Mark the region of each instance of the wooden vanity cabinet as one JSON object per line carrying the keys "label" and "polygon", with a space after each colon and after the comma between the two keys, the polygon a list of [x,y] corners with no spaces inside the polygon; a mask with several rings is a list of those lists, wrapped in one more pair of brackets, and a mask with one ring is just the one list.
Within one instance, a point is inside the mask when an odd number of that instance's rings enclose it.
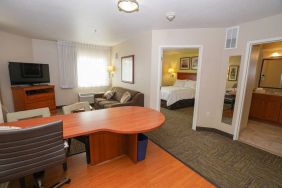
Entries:
{"label": "wooden vanity cabinet", "polygon": [[250,111],[249,117],[255,119],[263,120],[268,121],[272,121],[270,122],[282,124],[282,96],[265,94],[253,93]]}

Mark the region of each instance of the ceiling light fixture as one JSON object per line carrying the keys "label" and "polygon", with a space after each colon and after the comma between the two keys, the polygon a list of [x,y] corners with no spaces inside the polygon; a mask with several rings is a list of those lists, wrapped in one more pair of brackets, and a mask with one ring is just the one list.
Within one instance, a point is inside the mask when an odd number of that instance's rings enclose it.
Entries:
{"label": "ceiling light fixture", "polygon": [[118,2],[118,6],[119,10],[127,13],[131,13],[139,10],[139,5],[137,1],[138,0],[119,0]]}
{"label": "ceiling light fixture", "polygon": [[279,57],[281,55],[277,52],[275,52],[271,54],[271,57]]}
{"label": "ceiling light fixture", "polygon": [[175,19],[176,15],[175,12],[167,12],[166,15],[167,20],[170,22],[171,22]]}

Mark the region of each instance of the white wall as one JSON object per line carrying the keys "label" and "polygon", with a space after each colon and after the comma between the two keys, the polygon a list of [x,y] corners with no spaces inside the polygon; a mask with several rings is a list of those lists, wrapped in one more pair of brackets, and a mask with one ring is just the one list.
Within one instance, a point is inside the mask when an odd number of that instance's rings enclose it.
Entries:
{"label": "white wall", "polygon": [[14,109],[11,88],[10,81],[9,77],[8,64],[9,61],[30,62],[34,61],[33,60],[32,55],[32,42],[30,38],[23,37],[21,36],[15,35],[0,31],[0,89],[2,96],[3,101],[2,101],[4,106],[5,105],[9,111],[13,111]]}
{"label": "white wall", "polygon": [[[282,24],[280,24],[282,19],[282,14],[247,23],[241,24],[240,29],[238,45],[237,49],[229,50],[224,50],[225,29],[194,29],[172,30],[155,30],[152,34],[152,56],[151,79],[150,106],[153,108],[157,108],[157,82],[158,78],[156,74],[158,70],[156,65],[159,60],[159,47],[169,45],[203,45],[203,56],[202,73],[200,93],[197,126],[212,127],[231,134],[234,134],[235,122],[234,120],[232,126],[225,124],[221,122],[222,108],[224,97],[226,73],[228,64],[229,56],[242,55],[242,60],[238,83],[240,88],[240,84],[242,81],[242,73],[245,62],[245,53],[247,42],[252,40],[256,40],[277,37],[282,37]],[[238,111],[237,102],[235,105],[235,115]]]}
{"label": "white wall", "polygon": [[[50,74],[50,78],[51,84],[55,85],[56,105],[59,106],[66,105],[74,103],[78,101],[78,92],[87,92],[104,91],[108,89],[110,87],[101,87],[85,89],[80,89],[76,88],[72,89],[64,89],[60,88],[59,81],[59,72],[57,48],[56,42],[54,41],[43,40],[33,39],[32,42],[33,56],[34,62],[40,63],[44,63],[49,64]],[[95,74],[95,70],[93,70],[93,74]]]}
{"label": "white wall", "polygon": [[[150,99],[149,94],[150,96],[150,79],[151,73],[150,69],[151,65],[150,66],[151,60],[151,52],[152,36],[151,32],[145,32],[131,39],[112,48],[112,63],[116,66],[116,71],[113,78],[113,83],[112,81],[113,86],[118,86],[142,92],[145,96],[145,106],[148,107],[150,103],[149,101]],[[134,76],[135,84],[130,84],[121,82],[121,57],[129,55],[135,55],[135,61]],[[116,52],[118,54],[118,58],[116,60],[115,56]]]}
{"label": "white wall", "polygon": [[219,109],[222,105],[218,97],[219,85],[218,86],[219,79],[219,75],[218,73],[221,68],[222,60],[222,54],[224,42],[224,29],[218,28],[213,29],[192,29],[170,30],[154,30],[152,37],[152,55],[151,78],[150,107],[157,109],[158,107],[157,99],[158,85],[158,79],[157,75],[158,69],[157,63],[158,64],[160,54],[159,50],[160,46],[177,45],[203,45],[203,55],[201,75],[201,83],[199,96],[199,100],[198,117],[197,126],[210,127],[215,127],[216,117],[215,113],[215,109]]}

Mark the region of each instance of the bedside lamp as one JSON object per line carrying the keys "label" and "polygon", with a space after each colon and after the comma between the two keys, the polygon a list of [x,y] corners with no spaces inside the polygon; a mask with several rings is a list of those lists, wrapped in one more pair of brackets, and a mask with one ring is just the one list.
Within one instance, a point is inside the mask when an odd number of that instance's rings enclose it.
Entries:
{"label": "bedside lamp", "polygon": [[174,77],[174,69],[173,68],[169,68],[168,70],[168,74],[169,73],[171,77]]}
{"label": "bedside lamp", "polygon": [[108,71],[111,75],[112,77],[114,74],[115,70],[115,66],[113,65],[109,65],[108,67]]}

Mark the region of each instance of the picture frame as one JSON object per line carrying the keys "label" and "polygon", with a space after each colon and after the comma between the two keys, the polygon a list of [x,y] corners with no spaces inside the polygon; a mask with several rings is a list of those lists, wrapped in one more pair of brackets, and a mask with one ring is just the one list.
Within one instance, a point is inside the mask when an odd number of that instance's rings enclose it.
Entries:
{"label": "picture frame", "polygon": [[238,77],[238,73],[239,67],[238,65],[230,65],[229,68],[228,77],[228,81],[237,81]]}
{"label": "picture frame", "polygon": [[184,58],[180,58],[180,70],[189,70],[190,68],[190,57],[182,57]]}
{"label": "picture frame", "polygon": [[191,69],[193,70],[197,70],[198,68],[198,56],[193,56],[195,57],[191,57]]}
{"label": "picture frame", "polygon": [[135,84],[134,83],[134,55],[131,55],[127,56],[121,57],[121,81],[125,83]]}

